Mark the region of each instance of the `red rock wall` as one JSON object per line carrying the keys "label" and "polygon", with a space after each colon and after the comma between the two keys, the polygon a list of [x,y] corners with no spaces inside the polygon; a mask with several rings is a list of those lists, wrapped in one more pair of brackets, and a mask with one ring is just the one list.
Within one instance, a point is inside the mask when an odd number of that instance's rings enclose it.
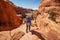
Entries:
{"label": "red rock wall", "polygon": [[[17,16],[15,10],[14,10],[13,5],[8,2],[5,2],[6,1],[0,0],[0,26],[3,26],[4,25],[4,26],[7,26],[8,28],[13,27],[14,28],[14,27],[18,27],[20,25],[20,19]],[[9,27],[8,26],[9,26]],[[6,28],[7,29],[7,28]],[[2,29],[1,30],[2,30]]]}

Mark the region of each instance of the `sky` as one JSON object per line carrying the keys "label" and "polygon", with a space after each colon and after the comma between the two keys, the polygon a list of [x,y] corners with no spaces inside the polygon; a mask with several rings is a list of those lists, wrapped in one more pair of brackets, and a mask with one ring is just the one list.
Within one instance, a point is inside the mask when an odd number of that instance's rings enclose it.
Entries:
{"label": "sky", "polygon": [[38,9],[39,5],[41,1],[42,0],[9,0],[11,1],[17,6],[23,7],[24,8],[33,9],[35,9],[33,10]]}

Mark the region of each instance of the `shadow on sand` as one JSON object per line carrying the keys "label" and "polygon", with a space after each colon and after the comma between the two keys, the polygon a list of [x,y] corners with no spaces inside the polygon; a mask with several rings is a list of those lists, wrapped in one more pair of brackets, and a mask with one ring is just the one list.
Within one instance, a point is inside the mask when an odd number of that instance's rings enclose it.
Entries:
{"label": "shadow on sand", "polygon": [[40,39],[42,40],[46,40],[41,36],[41,34],[36,31],[33,30],[29,31],[33,34],[32,35],[34,34],[35,35]]}

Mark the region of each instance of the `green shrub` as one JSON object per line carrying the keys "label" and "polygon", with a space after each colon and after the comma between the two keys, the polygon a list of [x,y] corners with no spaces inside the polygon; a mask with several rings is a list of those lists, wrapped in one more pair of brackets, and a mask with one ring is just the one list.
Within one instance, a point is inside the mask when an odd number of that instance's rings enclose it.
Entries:
{"label": "green shrub", "polygon": [[56,22],[56,18],[54,17],[56,17],[56,13],[55,12],[51,12],[50,14],[49,12],[49,19],[50,19],[55,22]]}

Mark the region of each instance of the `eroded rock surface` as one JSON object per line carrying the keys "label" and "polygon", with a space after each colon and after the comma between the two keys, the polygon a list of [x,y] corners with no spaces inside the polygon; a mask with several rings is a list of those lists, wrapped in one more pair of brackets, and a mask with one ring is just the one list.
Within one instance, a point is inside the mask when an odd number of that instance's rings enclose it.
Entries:
{"label": "eroded rock surface", "polygon": [[54,12],[56,14],[56,18],[55,16],[57,22],[60,23],[59,19],[60,21],[60,15],[59,17],[60,13],[60,0],[42,0],[38,10],[40,14],[44,15],[44,13],[51,14],[49,13]]}
{"label": "eroded rock surface", "polygon": [[[37,17],[37,21],[36,19],[37,23],[37,25],[39,29],[40,30],[36,30],[40,32],[45,39],[46,40],[60,40],[60,27],[59,23],[60,25],[59,21],[60,23],[59,19],[60,21],[60,15],[59,17],[60,13],[60,0],[42,0],[41,4],[40,5],[38,10],[39,14]],[[50,16],[51,12],[54,12],[51,14],[55,13],[57,15],[53,18],[55,18],[55,21],[54,21],[49,18],[51,15]]]}
{"label": "eroded rock surface", "polygon": [[[0,0],[0,32],[2,30],[8,30],[18,27],[20,24],[20,20],[17,16],[12,4],[9,3],[9,2],[2,0]],[[3,28],[4,28],[5,29],[3,29]]]}
{"label": "eroded rock surface", "polygon": [[[17,33],[15,31],[13,35],[11,35],[13,33],[11,32],[14,29],[20,26],[20,20],[19,17],[17,17],[15,10],[12,4],[8,2],[8,0],[5,1],[5,0],[0,0],[0,40],[13,40],[17,36],[17,37],[22,37],[22,35],[24,35],[24,32],[21,32],[17,30],[18,32]],[[14,34],[17,34],[16,36]],[[14,38],[12,38],[13,36]],[[14,35],[14,36],[13,35]],[[19,35],[19,36],[18,36]]]}

